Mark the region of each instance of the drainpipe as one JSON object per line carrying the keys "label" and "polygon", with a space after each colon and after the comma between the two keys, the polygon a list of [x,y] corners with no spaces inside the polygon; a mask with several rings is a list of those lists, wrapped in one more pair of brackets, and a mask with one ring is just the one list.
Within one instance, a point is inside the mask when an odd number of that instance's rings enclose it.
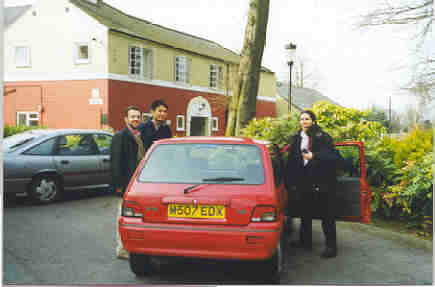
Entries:
{"label": "drainpipe", "polygon": [[226,64],[227,68],[227,73],[225,74],[227,74],[226,78],[225,91],[226,96],[228,97],[228,93],[229,77],[229,63]]}

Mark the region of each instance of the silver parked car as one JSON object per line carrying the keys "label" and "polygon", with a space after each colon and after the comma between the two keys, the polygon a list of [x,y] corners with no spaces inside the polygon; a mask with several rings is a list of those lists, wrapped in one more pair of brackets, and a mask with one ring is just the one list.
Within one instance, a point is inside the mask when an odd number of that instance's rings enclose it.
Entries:
{"label": "silver parked car", "polygon": [[99,130],[71,129],[42,129],[23,132],[3,139],[4,171],[4,190],[6,194],[26,194],[36,201],[42,203],[47,203],[58,200],[64,190],[84,189],[110,186],[111,181],[110,158],[110,147],[113,134]]}

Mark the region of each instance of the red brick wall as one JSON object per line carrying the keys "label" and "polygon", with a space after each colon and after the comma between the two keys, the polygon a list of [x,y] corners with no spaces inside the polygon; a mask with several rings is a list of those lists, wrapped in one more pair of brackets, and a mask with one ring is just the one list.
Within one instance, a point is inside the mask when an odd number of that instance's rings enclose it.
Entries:
{"label": "red brick wall", "polygon": [[[5,83],[5,90],[6,94],[4,97],[4,124],[16,125],[16,112],[21,111],[34,112],[38,112],[38,106],[42,104],[43,110],[40,114],[40,124],[50,128],[101,128],[101,113],[107,113],[107,80],[86,80],[82,81],[56,81],[34,82]],[[93,88],[100,88],[100,96],[103,100],[103,104],[93,105],[89,104]],[[15,92],[7,92],[15,90]]]}
{"label": "red brick wall", "polygon": [[[85,80],[81,81],[55,81],[5,83],[4,110],[3,116],[5,124],[16,125],[16,111],[37,112],[42,102],[43,111],[40,115],[41,124],[50,128],[102,128],[101,121],[101,114],[107,114],[108,120],[108,125],[117,130],[121,129],[124,125],[123,120],[123,111],[129,105],[136,105],[145,112],[150,112],[151,104],[155,99],[163,99],[169,105],[169,114],[168,118],[171,122],[171,129],[176,136],[184,136],[185,132],[176,132],[176,115],[182,115],[187,116],[187,107],[190,100],[195,97],[202,96],[208,101],[211,107],[212,116],[219,118],[219,131],[212,131],[212,135],[221,136],[225,134],[226,118],[226,112],[229,99],[226,96],[200,92],[120,81],[112,80]],[[275,102],[257,101],[257,118],[276,115]],[[103,105],[90,105],[89,100],[92,95],[92,88],[100,88],[100,96],[103,100]]]}
{"label": "red brick wall", "polygon": [[258,119],[266,117],[275,117],[276,115],[276,102],[271,102],[267,101],[257,100],[256,111],[256,118]]}
{"label": "red brick wall", "polygon": [[228,98],[226,96],[200,92],[172,88],[126,82],[113,80],[109,80],[109,88],[110,92],[109,101],[109,125],[116,130],[120,129],[124,126],[123,119],[123,112],[126,107],[130,105],[134,105],[140,108],[144,112],[149,112],[153,101],[157,99],[161,99],[167,103],[169,108],[169,113],[168,118],[171,122],[171,129],[174,135],[181,136],[185,136],[185,132],[176,131],[176,115],[183,115],[187,118],[187,107],[190,100],[198,96],[204,97],[210,103],[212,116],[219,118],[219,131],[212,131],[212,135],[224,135],[225,116],[225,112],[227,105]]}

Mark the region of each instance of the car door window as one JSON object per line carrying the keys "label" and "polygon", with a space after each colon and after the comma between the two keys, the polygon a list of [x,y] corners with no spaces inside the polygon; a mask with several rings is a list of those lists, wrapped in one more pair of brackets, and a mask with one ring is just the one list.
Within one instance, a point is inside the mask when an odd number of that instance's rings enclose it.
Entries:
{"label": "car door window", "polygon": [[57,154],[60,155],[71,156],[75,156],[94,155],[98,153],[97,145],[94,139],[92,134],[84,134],[82,135],[78,134],[73,135],[68,135],[60,136],[58,141]]}
{"label": "car door window", "polygon": [[24,154],[29,155],[37,155],[39,156],[52,155],[54,144],[55,146],[56,138],[52,138],[33,147],[24,152]]}
{"label": "car door window", "polygon": [[359,178],[361,174],[360,165],[360,152],[358,146],[337,146],[337,148],[344,160],[342,165],[337,171],[339,177],[350,178]]}
{"label": "car door window", "polygon": [[361,162],[360,158],[361,158],[359,146],[355,145],[345,145],[341,146],[335,146],[340,153],[344,160],[337,170],[337,181],[335,205],[337,207],[336,214],[337,218],[344,218],[348,217],[359,218],[361,217],[361,196],[360,192]]}
{"label": "car door window", "polygon": [[109,155],[110,153],[110,148],[111,144],[112,136],[104,134],[97,134],[93,136],[93,138],[97,146],[97,147],[99,154],[105,155]]}

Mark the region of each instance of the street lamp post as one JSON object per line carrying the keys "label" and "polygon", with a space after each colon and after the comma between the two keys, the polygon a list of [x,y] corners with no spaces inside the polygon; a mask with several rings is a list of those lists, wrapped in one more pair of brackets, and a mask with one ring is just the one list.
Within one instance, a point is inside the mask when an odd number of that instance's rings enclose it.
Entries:
{"label": "street lamp post", "polygon": [[285,46],[285,48],[287,52],[288,61],[287,63],[289,67],[289,86],[288,105],[288,109],[289,115],[291,112],[292,100],[291,96],[292,80],[292,67],[294,62],[293,61],[294,54],[296,50],[296,45],[290,42],[289,44]]}

